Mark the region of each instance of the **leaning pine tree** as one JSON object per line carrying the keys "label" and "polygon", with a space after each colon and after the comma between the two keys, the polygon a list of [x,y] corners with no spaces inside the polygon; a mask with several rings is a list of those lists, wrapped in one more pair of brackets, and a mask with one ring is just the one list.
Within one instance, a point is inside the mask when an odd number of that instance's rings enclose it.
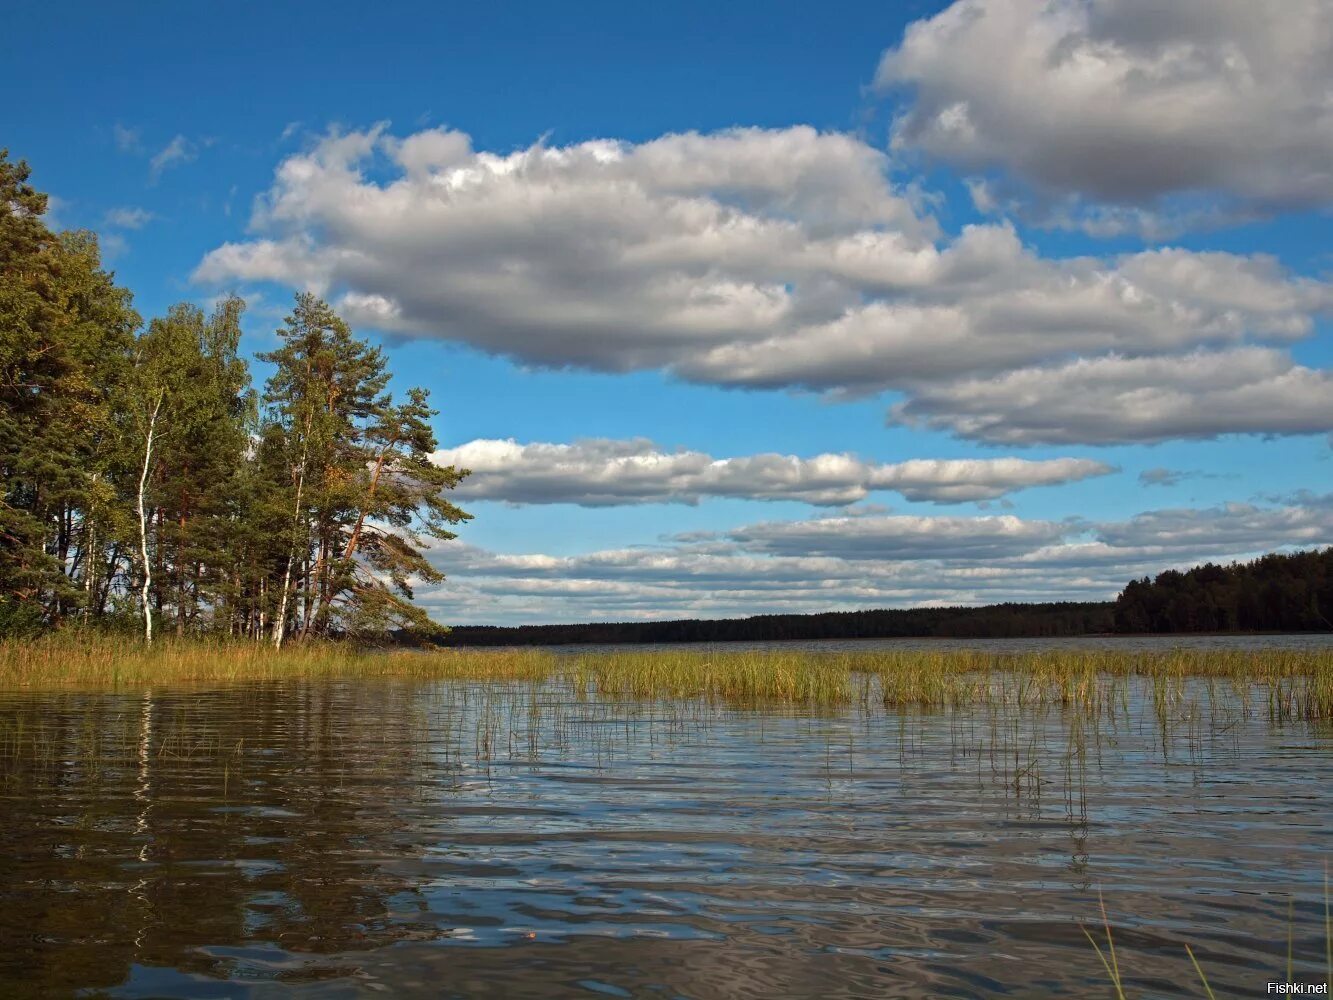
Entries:
{"label": "leaning pine tree", "polygon": [[378,633],[394,629],[428,633],[439,628],[412,602],[414,582],[436,583],[443,578],[422,553],[428,539],[445,540],[456,537],[449,527],[471,517],[444,497],[468,471],[434,465],[430,456],[437,446],[425,389],[410,389],[406,403],[397,406],[385,390],[389,377],[383,353],[353,336],[347,324],[322,300],[304,293],[278,334],[283,346],[260,357],[277,367],[266,388],[271,437],[280,436],[287,474],[279,488],[289,514],[272,634],[276,647],[291,637]]}

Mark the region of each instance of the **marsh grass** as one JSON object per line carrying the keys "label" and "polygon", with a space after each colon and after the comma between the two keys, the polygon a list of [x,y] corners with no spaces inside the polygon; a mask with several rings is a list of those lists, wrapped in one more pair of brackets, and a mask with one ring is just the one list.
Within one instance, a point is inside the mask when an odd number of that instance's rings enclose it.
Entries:
{"label": "marsh grass", "polygon": [[415,652],[387,652],[330,642],[291,644],[280,651],[251,642],[160,639],[150,647],[135,639],[68,633],[28,641],[0,640],[0,689],[51,690],[69,688],[98,689],[138,688],[147,685],[223,684],[293,679],[460,678],[543,679],[551,674],[550,657],[537,651],[489,650],[480,653],[458,650],[442,650],[428,655]]}
{"label": "marsh grass", "polygon": [[355,679],[394,678],[563,682],[576,692],[626,700],[697,699],[734,704],[778,704],[818,709],[875,703],[888,710],[943,709],[984,706],[1025,709],[1053,707],[1097,716],[1124,710],[1126,678],[1146,680],[1162,723],[1189,713],[1186,683],[1227,686],[1247,709],[1252,698],[1262,699],[1272,720],[1333,720],[1333,650],[1183,650],[1151,651],[1064,650],[1013,654],[960,650],[895,650],[828,652],[799,649],[741,650],[691,648],[559,655],[540,649],[440,649],[428,651],[384,651],[333,643],[293,644],[279,652],[254,643],[163,639],[150,648],[132,639],[64,633],[32,641],[0,641],[0,689],[112,689],[161,685],[218,684],[318,678]]}
{"label": "marsh grass", "polygon": [[[1116,952],[1111,924],[1102,893],[1098,891],[1098,901],[1106,949],[1085,925],[1079,924],[1080,928],[1095,952],[1111,984],[1114,997],[1118,1000],[1129,1000]],[[1327,861],[1324,873],[1325,950],[1324,960],[1326,972],[1325,989],[1333,989],[1333,933],[1329,933],[1330,905]],[[1294,928],[1294,899],[1288,899],[1288,929],[1285,972],[1285,983],[1296,983],[1293,948]],[[1201,986],[1204,995],[1210,1000],[1216,1000],[1216,996],[1203,968],[1190,945],[1186,943],[1183,947]]]}

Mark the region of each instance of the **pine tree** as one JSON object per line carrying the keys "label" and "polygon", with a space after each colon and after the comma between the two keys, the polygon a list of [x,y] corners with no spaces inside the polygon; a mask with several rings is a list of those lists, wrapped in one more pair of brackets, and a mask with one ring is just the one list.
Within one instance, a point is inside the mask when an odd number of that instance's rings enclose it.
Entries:
{"label": "pine tree", "polygon": [[446,527],[470,516],[443,498],[440,491],[454,487],[466,473],[434,466],[427,456],[435,447],[426,392],[414,388],[405,405],[396,408],[385,390],[389,378],[383,352],[354,337],[349,327],[325,302],[303,293],[279,335],[283,346],[259,357],[277,366],[265,395],[274,421],[282,430],[290,471],[285,487],[292,509],[286,564],[280,586],[273,642],[280,647],[293,623],[300,621],[300,638],[336,632],[380,631],[393,625],[428,628],[429,618],[410,606],[412,576],[433,582],[441,578],[422,554],[423,537],[453,538]]}
{"label": "pine tree", "polygon": [[88,233],[53,234],[42,220],[48,200],[28,184],[27,164],[12,164],[0,152],[0,472],[4,482],[0,518],[0,588],[11,616],[56,623],[91,599],[98,565],[98,528],[109,516],[117,392],[127,372],[128,348],[139,321],[128,296],[101,267],[96,237]]}

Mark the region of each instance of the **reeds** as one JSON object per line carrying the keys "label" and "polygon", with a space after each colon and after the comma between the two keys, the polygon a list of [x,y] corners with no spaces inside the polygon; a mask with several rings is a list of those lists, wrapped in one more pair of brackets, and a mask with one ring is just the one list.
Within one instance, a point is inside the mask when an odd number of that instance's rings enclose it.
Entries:
{"label": "reeds", "polygon": [[1247,704],[1251,698],[1267,699],[1268,716],[1277,720],[1333,720],[1333,650],[1174,650],[1156,651],[1060,650],[1016,654],[961,650],[879,650],[834,653],[805,649],[726,650],[697,648],[561,654],[539,649],[440,649],[428,651],[379,651],[335,643],[291,644],[280,652],[254,643],[163,640],[150,648],[135,640],[69,633],[24,642],[0,641],[0,689],[98,688],[195,683],[257,682],[287,678],[389,678],[560,681],[577,691],[622,699],[696,699],[732,703],[766,703],[829,708],[871,701],[889,709],[944,709],[969,706],[1051,707],[1088,712],[1115,711],[1126,678],[1144,678],[1161,713],[1174,712],[1187,681],[1230,684]]}
{"label": "reeds", "polygon": [[293,679],[334,678],[498,678],[535,679],[549,676],[551,656],[533,650],[439,651],[427,655],[414,652],[384,652],[331,642],[292,643],[278,651],[267,645],[252,642],[160,639],[150,647],[135,639],[75,634],[58,634],[30,641],[0,641],[0,689],[116,688],[199,683],[235,683]]}
{"label": "reeds", "polygon": [[[1128,1000],[1117,955],[1112,930],[1104,899],[1099,889],[1098,900],[1106,946],[1105,950],[1085,925],[1079,925],[1095,952],[1111,984],[1113,996],[1118,1000]],[[1333,933],[1329,928],[1330,900],[1328,876],[1328,866],[1326,861],[1324,876],[1325,947],[1324,961],[1326,972],[1322,996],[1333,987]],[[1294,929],[1294,900],[1289,899],[1285,979],[1278,981],[1290,984],[1302,982],[1296,978],[1293,949]],[[1211,1000],[1216,1000],[1216,995],[1203,968],[1190,945],[1185,943],[1183,948],[1200,983],[1204,996]],[[1305,978],[1305,983],[1318,989],[1319,984],[1311,978]]]}

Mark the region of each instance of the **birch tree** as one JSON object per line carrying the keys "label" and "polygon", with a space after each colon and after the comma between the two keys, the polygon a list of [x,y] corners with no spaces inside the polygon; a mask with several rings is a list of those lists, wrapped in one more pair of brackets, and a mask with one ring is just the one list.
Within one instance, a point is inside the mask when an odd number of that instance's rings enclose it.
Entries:
{"label": "birch tree", "polygon": [[153,624],[150,594],[152,587],[152,563],[149,557],[147,503],[146,498],[157,432],[157,425],[166,391],[159,389],[143,428],[143,460],[137,489],[137,507],[142,574],[141,597],[145,642],[151,646],[153,635]]}

